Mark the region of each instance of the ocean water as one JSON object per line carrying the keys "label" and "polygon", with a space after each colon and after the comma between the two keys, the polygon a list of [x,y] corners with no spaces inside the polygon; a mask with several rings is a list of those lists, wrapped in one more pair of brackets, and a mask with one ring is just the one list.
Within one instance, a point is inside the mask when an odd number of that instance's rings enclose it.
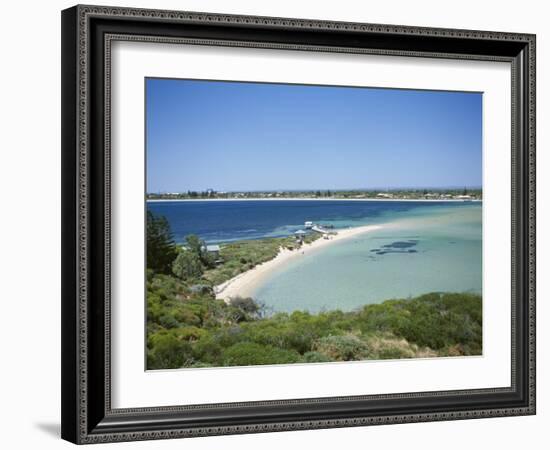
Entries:
{"label": "ocean water", "polygon": [[283,200],[279,201],[240,201],[148,202],[148,208],[155,213],[165,215],[170,223],[176,240],[181,242],[187,234],[196,233],[209,243],[221,243],[244,239],[255,239],[272,236],[286,236],[301,228],[306,220],[333,225],[336,229],[369,224],[385,224],[382,229],[338,242],[298,259],[275,271],[254,293],[254,298],[264,303],[275,311],[307,310],[311,312],[334,309],[352,310],[365,304],[376,303],[392,298],[404,298],[434,291],[482,293],[482,204],[478,202],[388,202]]}
{"label": "ocean water", "polygon": [[337,228],[384,222],[394,218],[405,217],[409,214],[422,214],[448,207],[457,208],[469,207],[467,203],[383,201],[309,200],[277,200],[273,201],[237,200],[235,201],[183,201],[147,202],[147,208],[154,213],[164,215],[170,223],[176,242],[183,242],[186,235],[197,234],[208,243],[220,243],[246,239],[258,239],[266,237],[280,237],[287,236],[304,227],[304,221],[311,221],[326,224],[331,224]]}

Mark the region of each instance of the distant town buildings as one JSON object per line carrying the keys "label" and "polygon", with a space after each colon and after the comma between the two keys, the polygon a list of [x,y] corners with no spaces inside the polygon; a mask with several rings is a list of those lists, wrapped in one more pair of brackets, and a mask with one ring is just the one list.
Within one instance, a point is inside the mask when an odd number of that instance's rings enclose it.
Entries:
{"label": "distant town buildings", "polygon": [[352,199],[407,200],[457,200],[465,201],[482,199],[482,192],[481,188],[469,189],[445,189],[441,188],[437,189],[389,189],[384,191],[374,190],[307,190],[301,191],[297,190],[281,191],[217,191],[211,187],[202,191],[151,193],[147,194],[147,199],[151,200],[160,199],[272,199]]}

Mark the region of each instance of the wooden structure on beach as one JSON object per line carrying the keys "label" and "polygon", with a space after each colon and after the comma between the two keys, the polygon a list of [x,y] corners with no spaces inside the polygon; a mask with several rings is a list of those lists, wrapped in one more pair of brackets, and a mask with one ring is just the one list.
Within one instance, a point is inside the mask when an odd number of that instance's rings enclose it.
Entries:
{"label": "wooden structure on beach", "polygon": [[326,236],[331,235],[336,235],[337,233],[337,232],[331,229],[327,229],[321,226],[315,225],[311,228],[311,229],[316,232],[320,233]]}

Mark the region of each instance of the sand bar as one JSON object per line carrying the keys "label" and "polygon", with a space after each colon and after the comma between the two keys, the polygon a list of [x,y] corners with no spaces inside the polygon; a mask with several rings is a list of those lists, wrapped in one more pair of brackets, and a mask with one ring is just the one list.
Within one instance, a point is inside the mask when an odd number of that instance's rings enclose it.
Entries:
{"label": "sand bar", "polygon": [[281,248],[277,256],[272,259],[236,276],[214,288],[216,298],[225,300],[226,302],[235,297],[251,297],[258,286],[272,274],[277,269],[282,267],[295,259],[301,258],[318,250],[331,245],[337,242],[380,229],[384,226],[382,225],[367,225],[356,227],[336,230],[337,234],[332,236],[328,239],[322,237],[309,244],[303,244],[300,249],[292,250]]}

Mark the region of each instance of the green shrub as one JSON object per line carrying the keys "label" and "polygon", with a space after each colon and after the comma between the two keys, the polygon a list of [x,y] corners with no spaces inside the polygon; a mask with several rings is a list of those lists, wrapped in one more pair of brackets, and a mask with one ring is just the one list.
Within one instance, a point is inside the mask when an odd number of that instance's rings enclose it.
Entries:
{"label": "green shrub", "polygon": [[201,324],[200,316],[195,313],[192,308],[187,305],[181,305],[173,309],[173,314],[175,319],[182,324],[186,325],[190,325],[197,326]]}
{"label": "green shrub", "polygon": [[172,265],[172,270],[175,275],[182,280],[186,280],[195,279],[201,276],[203,272],[201,261],[199,257],[194,253],[190,251],[184,250],[179,252]]}
{"label": "green shrub", "polygon": [[192,345],[194,359],[197,361],[215,366],[220,366],[223,360],[224,348],[214,334],[207,334]]}
{"label": "green shrub", "polygon": [[309,351],[311,352],[306,352],[303,356],[303,362],[310,363],[328,362],[332,362],[333,360],[326,355],[325,354],[314,351]]}
{"label": "green shrub", "polygon": [[248,297],[235,297],[230,300],[229,304],[234,308],[235,320],[238,322],[249,319],[258,315],[260,311],[260,307],[252,298]]}
{"label": "green shrub", "polygon": [[181,325],[174,317],[173,315],[169,314],[163,314],[159,319],[159,324],[165,328],[175,328]]}
{"label": "green shrub", "polygon": [[444,294],[434,293],[425,295],[409,300],[397,300],[387,301],[381,304],[365,306],[359,314],[360,318],[360,328],[365,333],[376,331],[381,332],[390,332],[422,347],[427,347],[438,350],[442,350],[457,343],[468,346],[468,351],[477,352],[481,349],[482,328],[481,315],[481,299],[478,295],[466,294]]}
{"label": "green shrub", "polygon": [[362,337],[369,349],[369,359],[391,359],[414,358],[430,357],[437,356],[436,352],[428,348],[420,348],[415,344],[409,342],[403,338],[399,338],[390,333],[385,333],[381,334],[375,334],[370,336]]}
{"label": "green shrub", "polygon": [[314,345],[314,350],[319,353],[335,361],[348,361],[361,359],[365,359],[368,357],[369,351],[368,345],[358,337],[354,335],[342,335],[340,336],[329,336],[319,339]]}
{"label": "green shrub", "polygon": [[294,363],[300,361],[300,355],[296,352],[289,350],[268,346],[264,346],[250,342],[240,342],[228,348],[224,354],[224,365],[229,366],[242,366],[251,365],[274,364],[281,364]]}
{"label": "green shrub", "polygon": [[208,335],[208,331],[204,329],[193,326],[189,326],[185,327],[181,327],[174,331],[175,336],[180,340],[192,341],[196,341],[205,336]]}
{"label": "green shrub", "polygon": [[192,357],[192,353],[191,346],[188,342],[178,339],[174,333],[164,330],[152,335],[148,340],[149,347],[147,354],[147,369],[162,369],[183,367]]}

